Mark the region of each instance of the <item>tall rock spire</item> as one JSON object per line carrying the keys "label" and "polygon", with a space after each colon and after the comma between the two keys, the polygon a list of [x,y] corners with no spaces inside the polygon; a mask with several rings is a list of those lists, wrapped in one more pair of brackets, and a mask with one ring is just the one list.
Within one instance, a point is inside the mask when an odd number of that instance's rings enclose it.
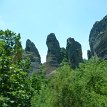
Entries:
{"label": "tall rock spire", "polygon": [[57,41],[56,37],[54,33],[50,33],[47,37],[47,41],[46,42],[48,49],[46,58],[46,62],[51,64],[53,66],[58,66],[58,65],[60,62],[60,46],[58,40]]}
{"label": "tall rock spire", "polygon": [[25,52],[24,53],[23,57],[25,58],[29,57],[31,61],[31,66],[30,73],[34,73],[35,72],[40,68],[41,62],[41,58],[37,48],[36,48],[35,44],[28,39],[26,42]]}
{"label": "tall rock spire", "polygon": [[71,37],[67,39],[67,44],[66,48],[68,60],[70,65],[71,65],[72,68],[75,68],[79,66],[79,63],[83,61],[82,57],[82,53],[81,44],[78,42],[73,39],[75,38],[71,38]]}

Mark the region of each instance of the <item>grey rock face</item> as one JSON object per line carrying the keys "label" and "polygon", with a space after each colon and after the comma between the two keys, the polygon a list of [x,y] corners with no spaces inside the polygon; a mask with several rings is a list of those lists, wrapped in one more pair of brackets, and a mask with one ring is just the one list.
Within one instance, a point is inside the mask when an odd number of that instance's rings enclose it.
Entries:
{"label": "grey rock face", "polygon": [[87,56],[89,60],[92,56],[92,54],[90,50],[87,50]]}
{"label": "grey rock face", "polygon": [[47,75],[48,74],[49,74],[56,69],[59,65],[61,61],[60,50],[60,46],[58,41],[54,33],[50,33],[47,37],[46,44],[48,48],[46,59],[45,67]]}
{"label": "grey rock face", "polygon": [[31,61],[31,66],[30,73],[32,73],[38,70],[39,69],[41,64],[41,60],[40,55],[34,43],[32,42],[28,39],[26,42],[26,46],[25,51],[23,57],[25,58],[29,57]]}
{"label": "grey rock face", "polygon": [[81,44],[78,42],[73,39],[75,38],[68,38],[67,40],[67,44],[66,48],[68,60],[70,65],[71,65],[72,68],[74,68],[78,67],[79,63],[83,61],[82,57],[82,53]]}
{"label": "grey rock face", "polygon": [[90,49],[93,56],[97,55],[97,56],[102,58],[107,59],[107,16],[106,16],[100,21],[98,21],[94,24],[92,29],[91,30],[89,38]]}
{"label": "grey rock face", "polygon": [[40,55],[37,48],[36,48],[35,44],[28,39],[26,42],[26,46],[25,51],[32,52],[39,58],[40,58]]}
{"label": "grey rock face", "polygon": [[54,33],[50,33],[47,38],[46,45],[47,43],[48,50],[46,58],[46,62],[50,64],[52,66],[53,66],[57,67],[60,62],[60,46],[58,40],[57,41],[56,37]]}

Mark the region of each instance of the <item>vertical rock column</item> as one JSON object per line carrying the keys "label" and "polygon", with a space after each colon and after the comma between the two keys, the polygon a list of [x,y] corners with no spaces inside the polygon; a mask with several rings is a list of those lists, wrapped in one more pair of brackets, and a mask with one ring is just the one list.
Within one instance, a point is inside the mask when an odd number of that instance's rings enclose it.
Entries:
{"label": "vertical rock column", "polygon": [[29,57],[31,61],[31,66],[30,73],[32,73],[36,72],[39,68],[41,64],[41,58],[37,48],[36,48],[35,44],[28,39],[26,42],[26,46],[24,56],[23,54],[24,58],[25,58]]}
{"label": "vertical rock column", "polygon": [[50,33],[47,37],[47,41],[46,42],[48,49],[46,59],[46,63],[49,63],[51,66],[56,67],[59,65],[61,57],[60,59],[60,46],[58,40],[57,41],[56,37],[54,33]]}
{"label": "vertical rock column", "polygon": [[67,44],[66,48],[68,60],[71,67],[74,68],[78,67],[80,62],[84,61],[83,60],[82,57],[82,53],[81,44],[78,42],[73,39],[75,38],[68,38],[67,40]]}

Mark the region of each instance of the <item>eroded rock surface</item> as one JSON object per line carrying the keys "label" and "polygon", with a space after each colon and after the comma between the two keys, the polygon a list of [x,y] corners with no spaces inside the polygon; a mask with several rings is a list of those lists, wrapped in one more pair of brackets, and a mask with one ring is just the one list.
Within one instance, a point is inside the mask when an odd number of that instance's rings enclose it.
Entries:
{"label": "eroded rock surface", "polygon": [[93,56],[98,55],[96,56],[100,57],[104,59],[107,59],[107,16],[106,16],[100,21],[98,21],[94,24],[92,29],[91,30],[89,38],[90,49]]}
{"label": "eroded rock surface", "polygon": [[48,48],[46,60],[47,63],[51,63],[49,64],[53,66],[58,66],[58,65],[60,62],[60,46],[58,41],[54,33],[50,33],[47,38],[47,39],[46,43]]}
{"label": "eroded rock surface", "polygon": [[46,72],[49,73],[52,71],[54,71],[59,65],[61,61],[60,49],[60,45],[54,33],[50,33],[47,37],[46,44],[48,48],[46,59],[46,63],[45,64],[46,68]]}
{"label": "eroded rock surface", "polygon": [[82,53],[81,44],[78,42],[73,39],[75,38],[68,38],[67,40],[67,44],[66,48],[68,60],[70,65],[71,65],[72,68],[75,68],[79,66],[79,63],[83,61],[82,57]]}
{"label": "eroded rock surface", "polygon": [[29,57],[31,61],[31,66],[30,73],[33,73],[39,70],[41,63],[41,58],[37,48],[36,48],[35,44],[28,39],[26,42],[26,46],[25,51],[23,57],[25,58]]}

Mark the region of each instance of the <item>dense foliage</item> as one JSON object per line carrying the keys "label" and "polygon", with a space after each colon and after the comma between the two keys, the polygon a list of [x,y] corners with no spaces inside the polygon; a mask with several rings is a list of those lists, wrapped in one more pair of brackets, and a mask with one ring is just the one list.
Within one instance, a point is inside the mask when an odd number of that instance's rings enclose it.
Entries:
{"label": "dense foliage", "polygon": [[81,66],[77,69],[73,70],[67,65],[65,65],[61,67],[57,70],[55,75],[48,81],[48,85],[41,90],[41,93],[38,94],[38,97],[36,94],[32,99],[32,107],[107,107],[107,62],[97,58],[93,58],[88,61],[86,61],[82,64],[79,65]]}
{"label": "dense foliage", "polygon": [[63,62],[57,70],[55,70],[53,75],[48,77],[44,75],[44,71],[45,69],[43,65],[40,70],[40,71],[31,75],[29,75],[30,62],[29,59],[23,59],[22,56],[23,53],[21,44],[20,39],[20,34],[16,34],[13,32],[9,30],[3,31],[1,29],[0,34],[0,107],[107,107],[107,61],[94,57],[87,61],[87,60],[80,64],[79,67],[80,68],[72,69],[64,59]]}
{"label": "dense foliage", "polygon": [[[26,79],[27,73],[29,69],[29,61],[27,60],[22,60],[22,49],[20,41],[20,34],[18,34],[18,35],[13,32],[9,30],[3,31],[1,29],[0,34],[0,106],[3,107],[19,107],[23,106],[24,107],[26,106],[27,107],[29,103],[31,102],[29,100],[30,98],[29,93],[25,79]],[[30,102],[28,103],[25,102]]]}

